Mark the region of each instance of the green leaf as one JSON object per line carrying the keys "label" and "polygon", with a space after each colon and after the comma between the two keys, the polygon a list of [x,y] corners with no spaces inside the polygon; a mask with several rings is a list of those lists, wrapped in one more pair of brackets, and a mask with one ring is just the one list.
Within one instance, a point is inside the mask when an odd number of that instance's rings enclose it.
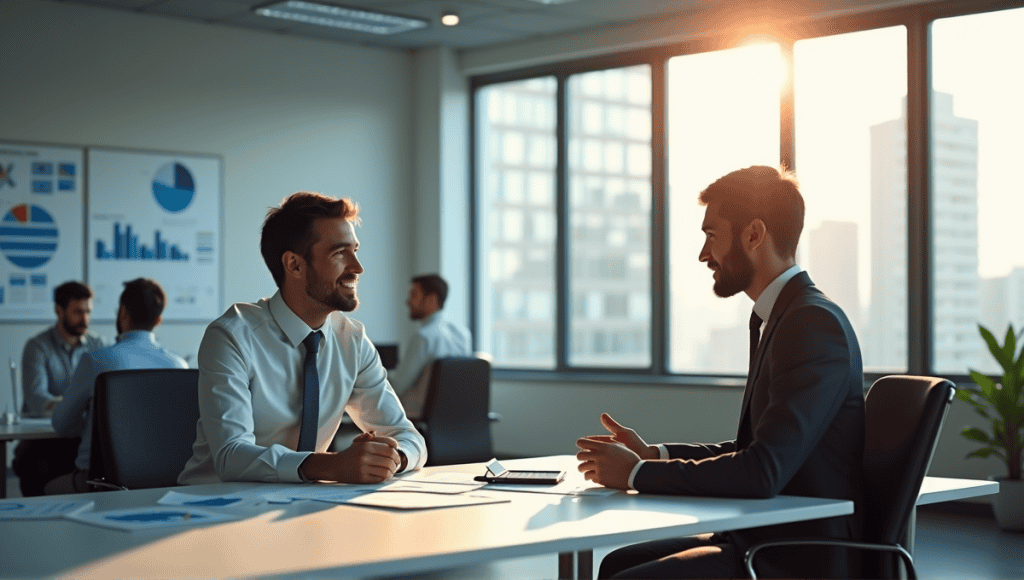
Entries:
{"label": "green leaf", "polygon": [[986,433],[978,428],[968,427],[963,429],[962,436],[969,440],[987,444],[995,444],[996,442]]}
{"label": "green leaf", "polygon": [[1009,363],[1009,358],[1005,355],[1001,345],[999,345],[995,337],[988,329],[981,325],[979,325],[979,330],[989,349],[989,350],[999,363],[1005,370]]}
{"label": "green leaf", "polygon": [[991,448],[983,448],[985,449],[980,449],[967,454],[965,458],[977,457],[982,458],[986,458],[994,454],[1002,458],[1004,456],[995,449]]}
{"label": "green leaf", "polygon": [[972,379],[980,388],[980,396],[985,400],[994,405],[995,401],[994,398],[997,392],[995,380],[976,371],[971,370],[970,373]]}
{"label": "green leaf", "polygon": [[[1004,353],[1012,363],[1015,356],[1016,348],[1015,335],[1011,322],[1008,326],[1003,349]],[[1012,369],[1012,364],[1007,367]]]}

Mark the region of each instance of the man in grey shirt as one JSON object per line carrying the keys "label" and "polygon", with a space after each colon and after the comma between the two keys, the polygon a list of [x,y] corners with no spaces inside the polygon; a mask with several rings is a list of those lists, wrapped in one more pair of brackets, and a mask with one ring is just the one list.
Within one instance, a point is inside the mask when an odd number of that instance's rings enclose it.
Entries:
{"label": "man in grey shirt", "polygon": [[[45,416],[50,414],[70,384],[72,375],[83,354],[107,346],[111,342],[88,329],[93,306],[91,289],[79,282],[68,281],[54,289],[56,324],[27,341],[23,351],[22,362],[23,412],[31,416]],[[24,497],[42,495],[44,485],[52,479],[74,470],[74,462],[79,444],[79,438],[36,440],[22,441],[16,449],[12,466],[19,478],[21,491]]]}
{"label": "man in grey shirt", "polygon": [[410,317],[419,323],[419,328],[400,349],[398,366],[388,373],[388,381],[399,396],[408,416],[417,418],[422,414],[431,363],[439,358],[472,356],[471,334],[469,330],[460,325],[444,320],[442,312],[448,293],[448,283],[436,273],[412,277],[407,305]]}

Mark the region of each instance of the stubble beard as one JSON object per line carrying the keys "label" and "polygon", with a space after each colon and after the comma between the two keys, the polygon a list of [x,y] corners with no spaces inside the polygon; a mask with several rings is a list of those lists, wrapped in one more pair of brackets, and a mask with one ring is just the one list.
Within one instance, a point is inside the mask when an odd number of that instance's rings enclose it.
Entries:
{"label": "stubble beard", "polygon": [[744,254],[738,250],[738,246],[734,244],[718,266],[716,271],[719,275],[713,286],[713,290],[716,295],[723,298],[727,298],[747,289],[753,280],[754,272],[754,266],[751,260]]}
{"label": "stubble beard", "polygon": [[87,329],[87,325],[82,323],[78,324],[71,324],[69,321],[65,320],[61,323],[63,328],[70,336],[77,337],[81,337],[86,333]]}
{"label": "stubble beard", "polygon": [[359,304],[358,297],[353,291],[352,296],[343,295],[339,287],[343,282],[354,278],[354,276],[343,276],[334,282],[325,282],[314,272],[310,271],[306,283],[306,292],[310,297],[335,311],[351,312],[357,309]]}

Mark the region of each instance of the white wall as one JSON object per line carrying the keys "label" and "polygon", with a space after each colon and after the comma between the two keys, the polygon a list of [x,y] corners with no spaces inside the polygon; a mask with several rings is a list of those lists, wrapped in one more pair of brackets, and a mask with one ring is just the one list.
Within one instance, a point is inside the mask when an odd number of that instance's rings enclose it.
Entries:
{"label": "white wall", "polygon": [[[410,226],[412,58],[405,52],[365,48],[61,3],[4,1],[0,42],[0,140],[193,152],[222,155],[224,171],[224,305],[268,296],[276,290],[257,249],[260,227],[267,209],[295,190],[305,189],[354,198],[362,208],[363,227],[358,230],[365,273],[360,286],[362,305],[354,316],[366,324],[372,339],[396,342],[406,333],[405,295],[411,267],[409,231]],[[163,324],[156,332],[163,345],[184,355],[195,353],[206,324]],[[0,323],[0,359],[5,366],[10,356],[19,362],[24,341],[48,325]],[[0,383],[0,408],[11,397],[6,372]],[[93,327],[109,337],[115,334],[112,323]]]}

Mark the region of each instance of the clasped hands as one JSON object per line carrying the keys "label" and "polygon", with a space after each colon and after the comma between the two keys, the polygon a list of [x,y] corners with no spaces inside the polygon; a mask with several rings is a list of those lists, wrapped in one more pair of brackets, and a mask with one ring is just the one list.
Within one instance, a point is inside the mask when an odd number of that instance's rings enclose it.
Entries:
{"label": "clasped hands", "polygon": [[303,476],[309,480],[334,481],[344,483],[379,483],[391,478],[394,474],[405,468],[405,457],[398,452],[398,443],[394,438],[375,435],[372,431],[362,433],[354,439],[350,447],[340,452],[313,453],[299,466]]}
{"label": "clasped hands", "polygon": [[600,418],[602,425],[612,434],[588,436],[578,439],[576,443],[580,450],[575,457],[581,462],[578,468],[587,480],[597,483],[606,487],[625,490],[629,489],[629,477],[636,464],[642,460],[660,459],[660,453],[656,447],[648,445],[635,431],[618,423],[608,413],[603,413]]}

